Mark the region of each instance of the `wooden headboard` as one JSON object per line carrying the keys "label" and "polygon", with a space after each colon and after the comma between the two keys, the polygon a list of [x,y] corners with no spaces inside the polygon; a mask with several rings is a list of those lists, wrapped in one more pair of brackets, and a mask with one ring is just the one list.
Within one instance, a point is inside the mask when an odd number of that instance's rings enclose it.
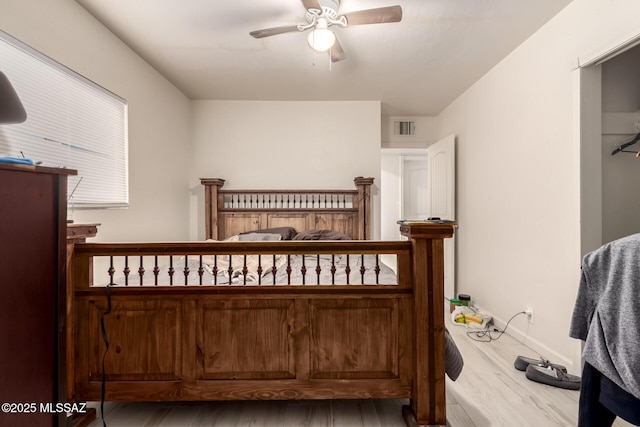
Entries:
{"label": "wooden headboard", "polygon": [[354,181],[356,190],[222,190],[225,180],[217,178],[202,178],[201,182],[205,189],[205,218],[206,239],[221,240],[248,231],[287,226],[295,228],[298,232],[306,230],[332,230],[346,234],[356,240],[365,240],[371,238],[370,224],[371,210],[370,188],[375,178],[356,177]]}

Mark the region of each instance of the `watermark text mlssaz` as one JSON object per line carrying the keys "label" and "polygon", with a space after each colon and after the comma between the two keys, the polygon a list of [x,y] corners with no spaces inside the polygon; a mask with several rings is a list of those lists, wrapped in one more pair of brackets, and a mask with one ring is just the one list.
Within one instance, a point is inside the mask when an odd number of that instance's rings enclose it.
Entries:
{"label": "watermark text mlssaz", "polygon": [[6,402],[1,404],[1,411],[4,413],[87,413],[87,406],[86,402],[42,402],[38,403],[34,402],[26,402],[14,403]]}

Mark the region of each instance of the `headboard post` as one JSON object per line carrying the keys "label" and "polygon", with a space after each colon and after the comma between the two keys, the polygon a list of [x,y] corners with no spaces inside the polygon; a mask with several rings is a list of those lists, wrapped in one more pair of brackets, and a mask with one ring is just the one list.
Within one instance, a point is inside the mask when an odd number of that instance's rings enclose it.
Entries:
{"label": "headboard post", "polygon": [[[226,180],[218,178],[201,178],[201,184],[205,186],[205,212],[209,213],[214,212],[218,213],[218,192]],[[218,231],[217,214],[213,215],[208,214],[205,220],[205,227],[206,239],[219,240]]]}
{"label": "headboard post", "polygon": [[366,240],[371,238],[371,228],[370,224],[371,218],[371,201],[370,188],[374,181],[374,178],[356,177],[354,180],[356,186],[358,190],[357,203],[354,203],[354,207],[357,207],[360,214],[357,240]]}

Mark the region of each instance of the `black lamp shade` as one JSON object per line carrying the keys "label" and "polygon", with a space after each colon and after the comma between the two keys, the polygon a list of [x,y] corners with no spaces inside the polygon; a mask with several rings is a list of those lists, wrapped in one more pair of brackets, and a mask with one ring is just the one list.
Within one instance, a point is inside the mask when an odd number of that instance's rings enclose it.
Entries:
{"label": "black lamp shade", "polygon": [[27,116],[26,112],[18,96],[13,87],[4,73],[0,72],[0,124],[12,124],[24,122]]}

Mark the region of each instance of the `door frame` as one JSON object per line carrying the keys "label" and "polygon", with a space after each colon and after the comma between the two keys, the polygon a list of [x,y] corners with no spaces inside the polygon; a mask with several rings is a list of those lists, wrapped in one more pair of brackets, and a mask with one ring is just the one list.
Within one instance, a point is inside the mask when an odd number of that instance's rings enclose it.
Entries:
{"label": "door frame", "polygon": [[603,201],[602,136],[602,64],[634,47],[640,45],[640,32],[623,38],[586,55],[578,56],[578,66],[574,71],[574,108],[576,120],[575,126],[576,134],[574,139],[578,174],[576,178],[580,196],[580,252],[581,257],[603,245],[603,220],[602,207]]}
{"label": "door frame", "polygon": [[[395,193],[389,196],[387,184],[381,181],[381,206],[387,206],[391,203],[399,204],[399,211],[400,219],[402,219],[403,212],[402,197],[403,192],[402,183],[402,178],[403,174],[402,165],[404,157],[419,156],[427,156],[427,148],[381,148],[381,158],[386,155],[393,155],[397,156],[397,162],[396,164],[398,176],[398,185],[391,189]],[[396,227],[397,237],[394,233],[394,240],[398,240],[402,238],[398,228]],[[384,169],[381,173],[381,180],[384,180]],[[382,233],[382,238],[385,238],[386,233]],[[385,216],[386,213],[381,213],[381,217]],[[382,228],[386,225],[382,224]]]}

